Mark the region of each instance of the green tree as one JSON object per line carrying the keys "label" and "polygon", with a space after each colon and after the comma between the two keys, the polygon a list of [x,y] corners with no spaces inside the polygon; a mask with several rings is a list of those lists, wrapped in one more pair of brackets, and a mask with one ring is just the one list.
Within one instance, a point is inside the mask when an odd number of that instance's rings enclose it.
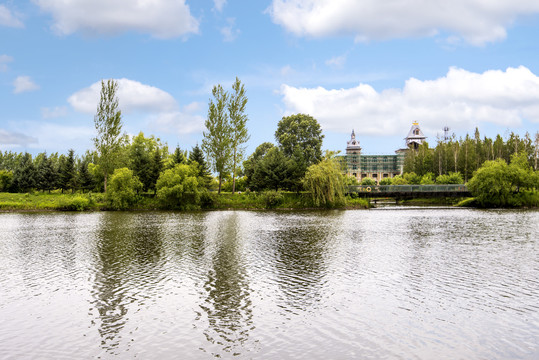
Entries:
{"label": "green tree", "polygon": [[116,95],[118,89],[118,85],[116,81],[110,79],[105,83],[102,79],[101,84],[101,93],[96,115],[94,117],[94,124],[98,135],[93,139],[97,154],[99,167],[103,174],[104,182],[104,191],[107,192],[107,185],[108,177],[114,170],[117,164],[123,146],[126,141],[126,136],[121,134],[122,128],[121,112],[118,108],[118,99]]}
{"label": "green tree", "polygon": [[180,144],[178,144],[173,154],[172,155],[172,164],[170,164],[170,166],[171,168],[175,166],[177,164],[182,164],[186,163],[186,155],[184,151],[182,151],[179,145]]}
{"label": "green tree", "polygon": [[249,188],[255,189],[254,178],[255,172],[257,167],[269,150],[275,146],[272,143],[264,142],[256,148],[254,152],[249,156],[247,160],[245,160],[243,164],[244,172],[246,179],[246,186]]}
{"label": "green tree", "polygon": [[124,210],[134,205],[138,201],[137,193],[142,188],[142,184],[139,180],[133,173],[133,171],[127,168],[120,168],[115,170],[110,179],[109,191],[108,191],[106,196],[107,202],[111,208],[118,210]]}
{"label": "green tree", "polygon": [[181,164],[176,164],[174,168],[165,170],[158,179],[157,184],[157,196],[163,205],[169,208],[176,209],[180,209],[197,208],[200,204],[201,195],[206,190],[198,183],[198,167],[193,165]]}
{"label": "green tree", "polygon": [[88,155],[82,157],[78,164],[78,177],[77,181],[80,188],[84,192],[91,189],[95,187],[95,182],[93,177],[89,170],[89,162],[90,160]]}
{"label": "green tree", "polygon": [[154,152],[151,160],[149,177],[150,179],[150,184],[149,189],[154,191],[155,196],[157,192],[156,184],[159,177],[164,168],[163,160],[160,149],[156,148]]}
{"label": "green tree", "polygon": [[296,114],[287,117],[283,117],[279,123],[275,135],[277,142],[282,150],[284,155],[289,158],[297,155],[299,151],[302,155],[303,166],[306,168],[321,161],[322,157],[322,145],[324,136],[320,126],[316,119],[309,115],[301,114]]}
{"label": "green tree", "polygon": [[36,168],[37,174],[37,188],[43,191],[50,191],[56,188],[57,184],[58,174],[51,158],[48,157],[46,153],[43,153],[41,160]]}
{"label": "green tree", "polygon": [[340,166],[334,159],[327,158],[322,161],[309,167],[306,172],[303,181],[305,190],[309,192],[314,206],[323,206],[329,208],[333,207],[337,205],[341,205],[345,203],[344,190],[344,178],[341,171]]}
{"label": "green tree", "polygon": [[0,192],[6,192],[10,190],[12,184],[13,178],[13,174],[12,172],[7,170],[1,169],[0,172]]}
{"label": "green tree", "polygon": [[463,184],[465,183],[461,174],[457,172],[457,173],[453,172],[449,172],[449,174],[447,174],[441,175],[436,178],[436,184]]}
{"label": "green tree", "polygon": [[234,91],[230,97],[228,107],[231,130],[231,138],[230,138],[232,150],[232,193],[235,194],[236,182],[236,177],[238,164],[242,161],[245,152],[245,148],[244,144],[250,139],[246,125],[248,118],[245,112],[247,101],[244,86],[237,77],[232,87],[233,91]]}
{"label": "green tree", "polygon": [[32,157],[29,153],[25,152],[20,159],[19,163],[16,167],[13,174],[13,184],[15,189],[20,192],[27,192],[36,187],[36,172],[35,167],[32,160]]}
{"label": "green tree", "polygon": [[215,85],[212,90],[213,99],[210,99],[209,103],[208,116],[205,122],[206,129],[203,133],[202,148],[206,154],[207,158],[213,169],[218,175],[219,186],[218,187],[218,192],[220,195],[223,176],[228,170],[230,166],[230,161],[232,152],[231,129],[229,117],[226,111],[228,100],[228,95],[223,89],[221,85]]}
{"label": "green tree", "polygon": [[212,181],[211,173],[205,160],[203,153],[198,144],[194,147],[193,147],[189,155],[189,164],[196,162],[198,170],[198,176],[200,184],[204,186],[205,188],[209,188]]}
{"label": "green tree", "polygon": [[76,158],[75,160],[74,150],[70,149],[67,156],[63,157],[60,165],[59,174],[59,180],[60,178],[59,184],[62,191],[69,189],[73,192],[77,185],[77,174],[75,164]]}
{"label": "green tree", "polygon": [[478,169],[471,180],[467,183],[467,187],[480,205],[487,207],[492,207],[505,206],[509,203],[509,199],[512,191],[511,186],[511,182],[508,176],[508,166],[504,159],[497,159],[493,161],[486,161],[481,168]]}
{"label": "green tree", "polygon": [[290,174],[290,160],[285,157],[281,149],[273,146],[262,159],[256,162],[255,166],[254,173],[249,184],[253,190],[258,191],[268,189],[278,190],[286,187],[290,180],[289,178]]}

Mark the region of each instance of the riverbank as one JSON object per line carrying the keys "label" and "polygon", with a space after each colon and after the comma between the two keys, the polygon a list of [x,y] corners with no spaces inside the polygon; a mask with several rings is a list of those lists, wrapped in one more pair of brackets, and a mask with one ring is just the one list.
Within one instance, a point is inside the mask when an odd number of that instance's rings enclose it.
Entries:
{"label": "riverbank", "polygon": [[[36,192],[32,193],[0,193],[0,212],[25,211],[100,211],[111,210],[104,193],[65,193],[57,192],[47,193]],[[314,209],[308,198],[303,193],[275,192],[254,193],[250,192],[233,194],[229,193],[223,193],[219,195],[213,193],[205,199],[202,209],[209,210],[229,210],[296,209]],[[155,197],[145,193],[143,196],[139,196],[135,204],[127,210],[167,210]],[[346,203],[335,208],[358,209],[366,209],[371,207],[369,200],[347,198]]]}

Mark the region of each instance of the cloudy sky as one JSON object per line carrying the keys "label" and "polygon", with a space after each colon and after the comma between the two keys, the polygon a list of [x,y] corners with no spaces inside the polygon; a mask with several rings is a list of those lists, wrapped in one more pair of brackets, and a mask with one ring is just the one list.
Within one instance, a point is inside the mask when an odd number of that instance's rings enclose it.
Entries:
{"label": "cloudy sky", "polygon": [[432,144],[446,125],[459,137],[473,132],[477,125],[483,135],[537,133],[539,125],[539,2],[534,0],[411,0],[391,1],[365,0],[76,0],[0,0],[0,150],[64,152],[73,147],[79,154],[92,147],[91,139],[94,135],[93,117],[96,111],[101,79],[117,79],[125,132],[155,135],[174,147],[189,149],[201,140],[212,86],[219,83],[229,89],[236,76],[245,84],[249,100],[247,109],[251,136],[248,154],[264,141],[274,142],[274,132],[282,116],[300,112],[312,115],[321,123],[325,134],[324,149],[343,150],[353,128],[366,154],[391,153],[400,146],[412,123],[417,120]]}

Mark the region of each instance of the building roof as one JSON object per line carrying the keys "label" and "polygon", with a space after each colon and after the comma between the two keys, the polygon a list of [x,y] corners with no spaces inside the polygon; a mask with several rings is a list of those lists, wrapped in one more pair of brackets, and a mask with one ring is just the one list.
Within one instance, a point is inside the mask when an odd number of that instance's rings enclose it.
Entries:
{"label": "building roof", "polygon": [[347,145],[346,150],[361,150],[361,148],[358,140],[356,140],[354,130],[352,130],[351,137],[350,141],[347,141]]}
{"label": "building roof", "polygon": [[414,122],[406,138],[405,137],[406,143],[407,146],[411,143],[415,142],[421,144],[426,138],[426,137],[422,132],[417,122]]}

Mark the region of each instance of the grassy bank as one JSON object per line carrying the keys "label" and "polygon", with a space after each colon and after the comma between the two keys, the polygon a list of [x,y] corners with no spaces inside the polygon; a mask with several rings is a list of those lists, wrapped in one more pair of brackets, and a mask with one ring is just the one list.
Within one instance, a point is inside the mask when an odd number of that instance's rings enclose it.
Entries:
{"label": "grassy bank", "polygon": [[[96,193],[76,194],[56,192],[48,193],[35,192],[33,193],[0,193],[0,211],[97,211],[109,209],[104,193]],[[218,195],[213,192],[202,208],[210,210],[241,209],[309,209],[314,207],[306,194],[269,191],[261,193],[241,193],[237,194],[225,193]],[[158,199],[148,194],[137,198],[136,202],[129,210],[164,210],[163,206],[159,203]],[[370,208],[369,202],[364,199],[352,199],[348,198],[346,203],[336,208]]]}

